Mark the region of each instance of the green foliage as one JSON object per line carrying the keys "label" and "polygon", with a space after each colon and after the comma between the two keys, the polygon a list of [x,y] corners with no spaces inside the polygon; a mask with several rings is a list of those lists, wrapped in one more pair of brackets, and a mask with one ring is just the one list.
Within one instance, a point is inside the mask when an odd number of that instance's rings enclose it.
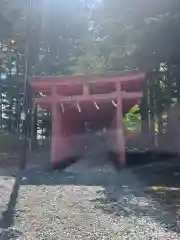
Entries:
{"label": "green foliage", "polygon": [[124,120],[125,126],[128,131],[138,131],[136,132],[140,131],[141,127],[141,121],[140,110],[139,105],[136,105],[125,115]]}
{"label": "green foliage", "polygon": [[103,60],[103,59],[98,58],[98,57],[91,53],[86,53],[86,54],[79,57],[77,61],[76,65],[74,69],[75,69],[75,73],[84,74],[88,76],[93,75],[98,75],[103,74],[103,73],[105,69],[105,64]]}
{"label": "green foliage", "polygon": [[178,32],[180,20],[180,3],[176,1],[154,1],[156,0],[148,1],[140,0],[136,1],[130,0],[127,1],[117,0],[108,1],[104,0],[94,12],[98,34],[102,39],[100,48],[102,49],[101,54],[106,58],[110,68],[121,69],[125,69],[127,68],[132,69],[137,68],[146,70],[150,70],[157,67],[162,62],[171,61],[178,53],[180,36]]}

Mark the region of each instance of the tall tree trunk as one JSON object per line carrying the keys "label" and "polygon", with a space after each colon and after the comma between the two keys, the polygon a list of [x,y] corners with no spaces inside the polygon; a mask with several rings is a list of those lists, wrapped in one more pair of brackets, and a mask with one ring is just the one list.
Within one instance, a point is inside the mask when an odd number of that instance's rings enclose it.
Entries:
{"label": "tall tree trunk", "polygon": [[9,109],[9,113],[8,126],[8,131],[11,132],[12,130],[12,107],[13,101],[11,97]]}
{"label": "tall tree trunk", "polygon": [[176,84],[177,88],[177,102],[179,106],[180,103],[180,65],[178,65],[177,68]]}
{"label": "tall tree trunk", "polygon": [[141,122],[141,132],[147,134],[147,133],[149,129],[149,120],[148,103],[148,84],[147,77],[143,83],[143,97],[140,104],[140,108]]}
{"label": "tall tree trunk", "polygon": [[169,123],[169,118],[170,110],[172,102],[172,83],[171,70],[169,66],[168,65],[168,69],[166,75],[166,93],[168,101],[166,108],[167,110],[167,122],[166,127],[168,131]]}
{"label": "tall tree trunk", "polygon": [[31,124],[31,139],[32,143],[31,146],[32,148],[36,148],[37,146],[37,107],[36,105],[33,115],[32,113]]}
{"label": "tall tree trunk", "polygon": [[2,92],[2,88],[0,85],[0,132],[4,131],[3,130],[3,126],[2,128],[3,122],[2,124],[3,120],[3,108],[2,110],[3,106],[3,101]]}
{"label": "tall tree trunk", "polygon": [[149,78],[149,98],[150,114],[150,135],[152,147],[156,146],[155,145],[155,80],[156,74],[151,74]]}
{"label": "tall tree trunk", "polygon": [[140,108],[141,122],[141,139],[142,137],[141,144],[141,148],[149,148],[150,146],[150,142],[149,125],[150,125],[149,118],[149,98],[148,94],[149,88],[148,90],[149,78],[149,74],[147,74],[145,81],[143,83],[143,97],[140,104]]}
{"label": "tall tree trunk", "polygon": [[162,136],[164,131],[163,120],[163,114],[162,99],[162,95],[161,82],[160,84],[161,79],[159,75],[159,73],[156,78],[155,87],[156,88],[155,91],[156,107],[155,105],[156,110],[156,114],[158,123],[158,145],[160,145],[161,136]]}

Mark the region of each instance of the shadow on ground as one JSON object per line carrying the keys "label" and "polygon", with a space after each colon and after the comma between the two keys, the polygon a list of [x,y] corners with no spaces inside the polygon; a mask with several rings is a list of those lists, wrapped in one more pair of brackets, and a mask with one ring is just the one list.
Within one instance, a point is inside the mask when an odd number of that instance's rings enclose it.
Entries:
{"label": "shadow on ground", "polygon": [[[57,170],[49,172],[48,172],[45,167],[44,169],[40,167],[35,167],[28,170],[26,170],[23,176],[21,183],[21,185],[73,185],[77,185],[94,186],[113,185],[115,181],[115,176],[110,176],[110,175],[112,171],[112,167],[103,171],[102,170],[101,168],[97,169],[93,169],[93,170],[89,169],[90,174],[78,172],[77,173],[66,170]],[[93,174],[93,178],[92,176],[91,174]]]}
{"label": "shadow on ground", "polygon": [[18,173],[12,190],[6,210],[2,213],[0,220],[0,229],[2,229],[1,233],[0,234],[0,239],[7,240],[14,239],[18,239],[21,234],[22,236],[22,233],[12,228],[14,224],[15,208],[17,201],[19,191],[22,175],[21,173]]}
{"label": "shadow on ground", "polygon": [[[161,151],[157,151],[147,150],[141,151],[134,149],[135,150],[127,151],[126,154],[126,165],[127,167],[131,167],[133,166],[137,167],[150,164],[153,163],[157,163],[169,161],[169,159],[175,159],[179,157],[179,155],[175,153],[171,152]],[[110,151],[108,154],[109,156],[109,158],[118,169],[120,168],[119,163],[119,158],[117,154],[113,152]]]}
{"label": "shadow on ground", "polygon": [[159,165],[157,164],[150,164],[150,165],[138,168],[134,168],[133,171],[141,182],[147,187],[144,190],[144,192],[150,195],[154,200],[159,202],[164,211],[166,211],[170,213],[178,224],[180,223],[180,159],[175,160],[169,161]]}
{"label": "shadow on ground", "polygon": [[164,212],[164,215],[162,219],[162,210],[161,208],[157,209],[154,204],[148,201],[147,200],[144,196],[144,194],[136,194],[135,197],[130,197],[129,195],[133,196],[133,192],[131,192],[131,186],[121,186],[121,193],[120,193],[115,196],[113,196],[112,190],[107,187],[102,191],[99,192],[99,195],[103,195],[103,197],[101,197],[97,198],[92,201],[96,208],[100,209],[106,213],[107,214],[114,215],[118,217],[125,217],[129,218],[133,217],[136,219],[140,217],[143,218],[148,217],[146,218],[151,219],[161,225],[164,226],[171,231],[175,232],[179,232],[177,222],[169,212]]}
{"label": "shadow on ground", "polygon": [[122,217],[146,218],[150,219],[156,222],[160,225],[164,227],[171,232],[180,233],[180,167],[180,163],[178,159],[174,160],[170,160],[157,163],[152,163],[148,165],[136,167],[131,167],[129,170],[133,172],[134,177],[140,181],[143,187],[138,191],[134,192],[133,185],[133,178],[128,180],[132,182],[121,186],[122,182],[119,182],[119,187],[118,184],[104,186],[104,190],[98,192],[100,197],[98,197],[92,201],[96,208],[100,209],[107,214],[113,215],[118,217]]}

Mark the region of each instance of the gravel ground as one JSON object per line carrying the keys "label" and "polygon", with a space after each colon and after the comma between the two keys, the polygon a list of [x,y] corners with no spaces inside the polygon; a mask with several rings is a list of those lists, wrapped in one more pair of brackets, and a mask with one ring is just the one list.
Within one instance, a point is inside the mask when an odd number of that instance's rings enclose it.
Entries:
{"label": "gravel ground", "polygon": [[0,168],[0,195],[1,193],[0,202],[0,213],[4,213],[2,212],[6,210],[6,207],[9,200],[11,192],[12,192],[13,186],[15,181],[16,171],[14,168],[12,170],[11,168],[5,169]]}
{"label": "gravel ground", "polygon": [[62,172],[47,173],[39,168],[33,168],[28,170],[25,174],[21,184],[16,210],[15,220],[13,229],[20,233],[18,239],[99,239],[139,239],[180,239],[180,235],[177,234],[176,231],[171,229],[171,216],[163,212],[160,207],[141,191],[141,186],[130,170],[124,170],[118,173],[109,165],[101,167],[97,165],[93,167],[90,161],[80,162]]}
{"label": "gravel ground", "polygon": [[125,169],[120,172],[116,171],[109,163],[101,165],[105,162],[105,156],[100,155],[95,157],[89,153],[82,160],[61,172],[48,173],[40,167],[30,167],[24,174],[22,179],[17,201],[14,218],[14,223],[11,229],[6,229],[11,233],[8,237],[4,235],[0,239],[23,239],[44,240],[67,239],[71,240],[75,239],[108,240],[127,239],[131,240],[160,239],[173,239],[175,240],[180,239],[180,235],[174,226],[172,216],[162,210],[158,203],[153,201],[150,197],[143,192],[143,187],[131,169]]}
{"label": "gravel ground", "polygon": [[10,199],[11,193],[13,189],[16,177],[17,169],[13,167],[13,168],[10,167],[6,168],[2,168],[1,166],[0,171],[0,195],[1,193],[0,202],[0,240],[6,240],[5,236],[7,235],[6,232],[7,231],[8,233],[9,229],[5,229],[9,227],[9,226],[7,222],[4,217],[4,213],[6,212],[8,204]]}

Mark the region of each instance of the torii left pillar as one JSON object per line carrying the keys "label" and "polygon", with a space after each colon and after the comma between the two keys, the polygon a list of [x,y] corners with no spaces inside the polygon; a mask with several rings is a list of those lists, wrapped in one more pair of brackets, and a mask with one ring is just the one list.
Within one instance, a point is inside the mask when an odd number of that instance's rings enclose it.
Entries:
{"label": "torii left pillar", "polygon": [[60,102],[56,101],[56,96],[55,89],[53,89],[53,95],[52,93],[53,98],[52,105],[52,131],[51,148],[51,159],[53,166],[60,162],[60,158],[62,149],[62,124],[61,113],[59,103]]}
{"label": "torii left pillar", "polygon": [[121,166],[125,166],[126,162],[126,157],[125,140],[124,128],[123,115],[122,103],[122,99],[121,92],[122,94],[121,83],[119,82],[116,83],[117,102],[116,122],[117,130],[116,128],[117,134],[117,145],[119,153],[119,162]]}

